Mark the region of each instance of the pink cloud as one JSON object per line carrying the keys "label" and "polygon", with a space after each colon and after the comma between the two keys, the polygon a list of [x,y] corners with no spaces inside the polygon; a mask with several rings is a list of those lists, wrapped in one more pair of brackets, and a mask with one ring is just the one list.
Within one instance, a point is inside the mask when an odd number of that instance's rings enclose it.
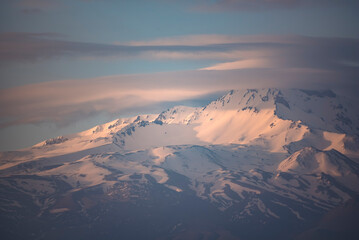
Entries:
{"label": "pink cloud", "polygon": [[253,58],[255,59],[238,60],[240,61],[229,62],[216,64],[212,66],[200,69],[201,70],[224,70],[243,69],[264,68],[269,68],[280,67],[275,62],[275,61],[268,59],[257,59]]}
{"label": "pink cloud", "polygon": [[114,76],[91,79],[55,81],[28,85],[7,89],[0,90],[0,128],[18,124],[50,122],[60,125],[66,125],[99,113],[120,114],[130,110],[139,109],[145,111],[163,103],[174,102],[178,104],[182,101],[201,98],[219,91],[226,91],[231,89],[272,87],[285,88],[332,89],[348,94],[351,90],[355,95],[359,86],[357,79],[348,73],[300,68],[277,69],[275,68],[259,69],[246,68],[241,70],[205,71],[193,71],[162,73]]}

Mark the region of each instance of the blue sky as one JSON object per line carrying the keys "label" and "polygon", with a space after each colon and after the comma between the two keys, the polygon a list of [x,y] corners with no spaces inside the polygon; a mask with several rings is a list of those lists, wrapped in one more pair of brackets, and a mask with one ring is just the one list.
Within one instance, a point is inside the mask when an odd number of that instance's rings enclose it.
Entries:
{"label": "blue sky", "polygon": [[132,114],[149,113],[178,104],[201,105],[229,89],[244,87],[271,87],[332,88],[344,94],[353,94],[358,90],[359,42],[359,3],[352,0],[320,0],[316,1],[302,0],[200,0],[196,1],[154,0],[115,1],[106,0],[5,0],[0,2],[0,150],[10,150],[29,146],[44,139],[86,129],[96,124]]}

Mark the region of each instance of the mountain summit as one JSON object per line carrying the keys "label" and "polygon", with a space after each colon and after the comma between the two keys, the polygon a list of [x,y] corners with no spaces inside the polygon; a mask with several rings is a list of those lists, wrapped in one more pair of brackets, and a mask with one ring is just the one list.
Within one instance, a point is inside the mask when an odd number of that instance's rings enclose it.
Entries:
{"label": "mountain summit", "polygon": [[[325,213],[359,195],[359,114],[353,102],[328,90],[321,91],[290,89],[250,89],[232,91],[202,108],[179,106],[167,110],[159,114],[137,116],[113,121],[82,132],[43,141],[30,148],[11,152],[4,152],[0,154],[1,218],[7,228],[2,231],[11,236],[16,236],[16,231],[21,231],[50,238],[60,232],[62,237],[74,236],[69,229],[83,229],[91,225],[94,229],[89,232],[89,239],[108,238],[143,238],[136,229],[146,229],[149,240],[169,236],[175,238],[193,238],[199,234],[210,238],[214,236],[230,239],[254,239],[266,237],[287,239],[307,229]],[[44,224],[56,222],[59,229],[43,229]],[[25,229],[30,224],[33,230]],[[121,224],[114,223],[113,218]]]}

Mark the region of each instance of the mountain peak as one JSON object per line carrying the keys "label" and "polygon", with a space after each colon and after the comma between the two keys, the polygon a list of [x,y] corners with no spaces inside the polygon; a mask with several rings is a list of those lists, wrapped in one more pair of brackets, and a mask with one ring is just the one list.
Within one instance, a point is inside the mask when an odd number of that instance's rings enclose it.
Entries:
{"label": "mountain peak", "polygon": [[206,106],[203,110],[235,110],[239,111],[250,110],[258,112],[264,109],[272,109],[275,115],[284,120],[300,121],[312,129],[316,129],[333,132],[359,135],[359,117],[357,109],[354,103],[344,97],[339,96],[331,90],[317,90],[295,89],[262,88],[262,89],[231,90],[225,95]]}
{"label": "mountain peak", "polygon": [[[325,211],[342,203],[359,192],[359,165],[343,154],[359,156],[357,138],[347,133],[334,132],[339,128],[346,132],[358,125],[350,104],[329,91],[283,90],[269,88],[261,89],[233,90],[203,108],[177,106],[158,114],[138,116],[115,120],[76,134],[51,139],[25,150],[0,154],[0,188],[9,190],[9,194],[3,194],[1,209],[17,209],[20,217],[38,206],[38,210],[33,211],[30,219],[44,219],[53,216],[57,224],[72,219],[85,219],[89,216],[102,220],[109,217],[111,223],[115,217],[123,223],[131,221],[127,216],[138,217],[140,223],[147,216],[157,216],[158,211],[173,208],[175,214],[189,208],[206,205],[217,213],[215,220],[228,216],[228,221],[244,228],[249,224],[256,227],[263,223],[267,229],[272,227],[266,223],[278,223],[278,219],[300,224],[307,219],[313,219]],[[173,229],[184,220],[181,213],[179,218],[167,229]],[[2,211],[12,220],[14,211]],[[279,224],[278,231],[283,230],[283,225]],[[142,208],[147,201],[150,207]],[[130,215],[123,215],[124,208]],[[112,215],[112,211],[118,211],[118,215]],[[207,213],[208,209],[200,211]]]}
{"label": "mountain peak", "polygon": [[206,108],[213,109],[234,109],[238,110],[245,109],[250,109],[255,108],[259,110],[269,108],[274,108],[274,98],[281,95],[281,91],[277,89],[271,88],[265,88],[261,89],[254,89],[236,90],[232,90],[222,97],[216,100],[209,104]]}
{"label": "mountain peak", "polygon": [[125,151],[132,150],[136,148],[144,149],[150,146],[160,147],[165,141],[169,144],[204,144],[246,144],[260,146],[278,152],[293,152],[308,146],[314,146],[322,150],[334,148],[344,153],[354,154],[359,145],[354,133],[359,133],[358,120],[353,114],[352,105],[330,91],[325,90],[321,91],[290,89],[263,88],[257,89],[231,90],[222,97],[201,108],[178,106],[168,109],[159,114],[139,116],[125,119],[119,119],[93,128],[78,134],[57,139],[52,139],[34,146],[35,148],[42,147],[47,149],[46,156],[50,154],[52,150],[61,147],[61,151],[71,152],[75,149],[82,150],[102,146],[108,144],[113,144]]}
{"label": "mountain peak", "polygon": [[328,151],[323,151],[310,146],[311,147],[306,147],[294,153],[279,164],[277,170],[280,172],[292,172],[300,174],[317,174],[324,173],[332,176],[341,177],[354,176],[358,177],[357,172],[359,169],[359,165],[348,158],[344,155],[337,151],[333,149]]}
{"label": "mountain peak", "polygon": [[174,123],[180,123],[187,124],[191,118],[191,117],[195,111],[199,109],[199,108],[184,106],[176,106],[174,107],[166,110],[159,114],[155,121],[169,124]]}

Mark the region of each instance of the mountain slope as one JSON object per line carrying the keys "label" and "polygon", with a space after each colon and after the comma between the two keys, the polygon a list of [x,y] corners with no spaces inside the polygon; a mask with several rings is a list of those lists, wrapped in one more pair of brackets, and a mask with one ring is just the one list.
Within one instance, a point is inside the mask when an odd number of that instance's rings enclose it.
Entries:
{"label": "mountain slope", "polygon": [[[61,219],[61,226],[67,227],[66,218],[74,219],[75,228],[83,227],[82,223],[86,221],[105,232],[103,222],[110,224],[113,217],[129,228],[121,230],[124,235],[112,235],[126,238],[135,234],[128,229],[135,226],[149,230],[148,222],[138,226],[141,216],[154,224],[153,228],[160,226],[160,233],[150,232],[153,239],[169,236],[225,236],[229,238],[256,239],[266,237],[287,239],[310,226],[324,214],[359,194],[359,166],[356,160],[359,156],[358,113],[352,103],[330,91],[321,91],[265,89],[234,90],[202,108],[180,106],[169,109],[159,114],[147,115],[115,120],[80,133],[49,139],[27,149],[0,154],[0,207],[3,221],[18,226],[22,219],[39,218],[41,223]],[[190,221],[193,217],[185,208],[202,205],[201,212],[211,211],[213,218],[199,220],[204,223],[201,227]],[[173,222],[164,223],[161,219],[166,214],[166,209],[171,209]],[[39,235],[54,233],[37,225]],[[130,209],[127,216],[116,210]],[[213,219],[222,219],[222,225]],[[258,229],[262,229],[263,235],[259,235]],[[289,230],[282,232],[283,226]],[[11,230],[10,235],[19,230]],[[181,211],[175,210],[178,205]]]}

